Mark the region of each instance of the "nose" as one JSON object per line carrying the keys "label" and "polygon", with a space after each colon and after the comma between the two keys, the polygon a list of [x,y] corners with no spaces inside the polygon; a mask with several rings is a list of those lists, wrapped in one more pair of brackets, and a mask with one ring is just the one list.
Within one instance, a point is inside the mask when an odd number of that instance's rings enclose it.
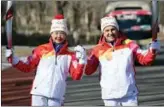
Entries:
{"label": "nose", "polygon": [[59,33],[56,34],[58,38],[59,37],[62,35]]}
{"label": "nose", "polygon": [[111,29],[110,31],[109,29],[108,33],[109,35],[113,34]]}

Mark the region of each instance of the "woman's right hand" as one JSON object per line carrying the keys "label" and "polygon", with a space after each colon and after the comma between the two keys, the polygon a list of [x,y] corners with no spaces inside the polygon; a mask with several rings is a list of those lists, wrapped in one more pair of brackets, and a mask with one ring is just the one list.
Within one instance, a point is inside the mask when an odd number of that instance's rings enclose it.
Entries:
{"label": "woman's right hand", "polygon": [[[14,65],[15,65],[19,62],[19,58],[15,56],[14,57],[13,50],[11,49],[6,49],[5,52],[5,57],[7,58],[8,62]],[[10,61],[10,59],[11,59],[11,60]]]}

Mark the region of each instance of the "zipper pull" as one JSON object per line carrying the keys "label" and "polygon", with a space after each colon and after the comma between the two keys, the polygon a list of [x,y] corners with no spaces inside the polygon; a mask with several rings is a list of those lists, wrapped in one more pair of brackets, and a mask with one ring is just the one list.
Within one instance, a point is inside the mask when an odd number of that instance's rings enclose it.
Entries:
{"label": "zipper pull", "polygon": [[116,46],[111,43],[108,44],[111,46],[112,53],[113,52],[115,51],[114,47]]}
{"label": "zipper pull", "polygon": [[111,45],[111,49],[113,53],[115,50],[113,45]]}

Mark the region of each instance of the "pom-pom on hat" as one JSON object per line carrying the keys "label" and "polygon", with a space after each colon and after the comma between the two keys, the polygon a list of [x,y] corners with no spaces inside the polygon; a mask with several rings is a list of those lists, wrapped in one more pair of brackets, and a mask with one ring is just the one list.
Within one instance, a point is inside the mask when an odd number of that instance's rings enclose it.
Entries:
{"label": "pom-pom on hat", "polygon": [[105,17],[101,19],[101,30],[103,33],[104,28],[110,25],[116,27],[119,31],[119,27],[118,24],[116,20],[113,16],[107,16],[109,17]]}
{"label": "pom-pom on hat", "polygon": [[67,34],[68,34],[68,30],[67,26],[66,19],[63,18],[65,17],[61,14],[59,14],[55,16],[54,17],[51,22],[51,26],[50,33],[54,32],[55,31],[63,31]]}

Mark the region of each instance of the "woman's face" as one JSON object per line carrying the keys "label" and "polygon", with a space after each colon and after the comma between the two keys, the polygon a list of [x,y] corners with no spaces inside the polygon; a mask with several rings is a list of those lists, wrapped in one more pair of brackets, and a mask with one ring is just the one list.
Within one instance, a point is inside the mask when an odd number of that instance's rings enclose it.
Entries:
{"label": "woman's face", "polygon": [[112,42],[116,40],[119,36],[119,33],[116,27],[112,26],[108,26],[104,28],[103,33],[104,36],[107,42]]}
{"label": "woman's face", "polygon": [[53,42],[57,43],[61,43],[65,41],[66,39],[66,33],[62,31],[54,31],[51,35]]}

